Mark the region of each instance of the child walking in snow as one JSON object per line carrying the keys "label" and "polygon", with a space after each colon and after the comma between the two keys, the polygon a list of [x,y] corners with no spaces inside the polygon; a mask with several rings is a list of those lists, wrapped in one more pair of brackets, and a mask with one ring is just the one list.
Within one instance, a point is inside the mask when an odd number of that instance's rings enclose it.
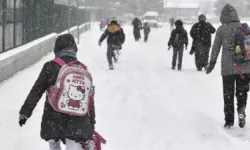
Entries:
{"label": "child walking in snow", "polygon": [[[51,150],[61,150],[60,141],[64,141],[66,145],[66,150],[82,150],[83,144],[88,145],[85,147],[93,147],[93,132],[95,124],[95,111],[93,97],[92,98],[93,91],[92,78],[85,65],[78,61],[76,55],[78,50],[74,38],[71,34],[65,34],[58,37],[56,40],[54,51],[56,59],[45,63],[40,74],[31,90],[20,111],[19,123],[22,127],[31,116],[31,115],[42,95],[47,91],[47,93],[41,125],[41,138],[48,142]],[[61,70],[67,71],[71,70],[71,71],[77,69],[79,72],[71,74],[67,74],[64,72]],[[66,75],[64,80],[61,78],[63,74]],[[58,83],[64,83],[57,87]],[[84,150],[90,150],[89,148]]]}
{"label": "child walking in snow", "polygon": [[177,20],[175,23],[176,29],[175,29],[171,32],[171,36],[168,43],[169,49],[169,51],[172,46],[173,48],[173,54],[172,65],[172,69],[174,70],[176,66],[177,57],[178,55],[178,70],[181,70],[182,66],[182,62],[184,46],[185,44],[185,48],[187,51],[188,42],[188,38],[187,33],[183,26],[183,22],[181,20]]}
{"label": "child walking in snow", "polygon": [[144,31],[144,42],[147,42],[148,41],[148,37],[151,30],[151,29],[148,23],[146,22],[145,22],[143,27]]}

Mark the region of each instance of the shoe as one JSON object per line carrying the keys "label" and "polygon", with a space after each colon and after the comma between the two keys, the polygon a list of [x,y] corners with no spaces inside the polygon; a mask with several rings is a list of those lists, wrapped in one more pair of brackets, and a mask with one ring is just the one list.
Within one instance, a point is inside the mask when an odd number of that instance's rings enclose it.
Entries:
{"label": "shoe", "polygon": [[178,67],[178,70],[181,71],[181,67]]}
{"label": "shoe", "polygon": [[197,68],[197,71],[202,71],[202,68]]}
{"label": "shoe", "polygon": [[85,142],[85,146],[84,147],[85,149],[83,150],[95,150],[96,148],[95,142],[93,140],[89,140]]}
{"label": "shoe", "polygon": [[240,114],[238,115],[239,121],[239,126],[240,128],[244,128],[246,124],[245,115],[244,114]]}
{"label": "shoe", "polygon": [[232,122],[226,122],[224,126],[224,128],[230,129],[230,128],[234,126],[234,123]]}
{"label": "shoe", "polygon": [[113,70],[114,69],[113,65],[109,65],[110,70]]}
{"label": "shoe", "polygon": [[237,110],[238,112],[238,118],[239,126],[240,128],[244,128],[246,124],[246,119],[245,121],[246,116],[245,109],[246,111],[246,106],[239,106]]}
{"label": "shoe", "polygon": [[175,70],[175,68],[176,67],[172,66],[172,70]]}

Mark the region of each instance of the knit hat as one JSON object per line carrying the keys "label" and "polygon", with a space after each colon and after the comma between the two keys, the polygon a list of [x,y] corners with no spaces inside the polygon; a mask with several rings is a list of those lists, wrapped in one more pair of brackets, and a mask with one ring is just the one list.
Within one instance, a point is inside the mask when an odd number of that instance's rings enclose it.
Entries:
{"label": "knit hat", "polygon": [[183,22],[181,20],[177,20],[175,23],[175,26],[183,26]]}
{"label": "knit hat", "polygon": [[198,20],[202,22],[205,22],[206,20],[206,16],[204,14],[200,14],[202,15],[199,15]]}

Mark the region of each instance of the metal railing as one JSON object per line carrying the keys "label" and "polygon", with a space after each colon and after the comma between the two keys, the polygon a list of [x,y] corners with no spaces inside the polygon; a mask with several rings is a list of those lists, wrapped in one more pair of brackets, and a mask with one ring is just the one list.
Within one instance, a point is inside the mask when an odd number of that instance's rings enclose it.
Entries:
{"label": "metal railing", "polygon": [[88,22],[90,22],[91,17],[90,13],[91,9],[78,9],[78,7],[72,6],[59,5],[55,4],[53,0],[0,0],[0,53],[6,52],[11,49],[27,43],[44,36],[49,34],[53,32],[59,33],[68,29],[71,27]]}

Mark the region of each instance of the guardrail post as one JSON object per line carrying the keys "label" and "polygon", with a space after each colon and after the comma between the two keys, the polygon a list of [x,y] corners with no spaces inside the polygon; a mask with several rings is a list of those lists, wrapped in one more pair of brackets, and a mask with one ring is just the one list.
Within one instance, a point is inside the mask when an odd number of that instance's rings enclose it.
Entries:
{"label": "guardrail post", "polygon": [[14,0],[14,5],[13,9],[14,7],[13,14],[14,12],[13,26],[13,47],[16,47],[16,0]]}
{"label": "guardrail post", "polygon": [[6,18],[6,9],[7,5],[6,0],[3,0],[3,4],[2,17],[2,52],[6,51],[5,50],[5,32]]}

